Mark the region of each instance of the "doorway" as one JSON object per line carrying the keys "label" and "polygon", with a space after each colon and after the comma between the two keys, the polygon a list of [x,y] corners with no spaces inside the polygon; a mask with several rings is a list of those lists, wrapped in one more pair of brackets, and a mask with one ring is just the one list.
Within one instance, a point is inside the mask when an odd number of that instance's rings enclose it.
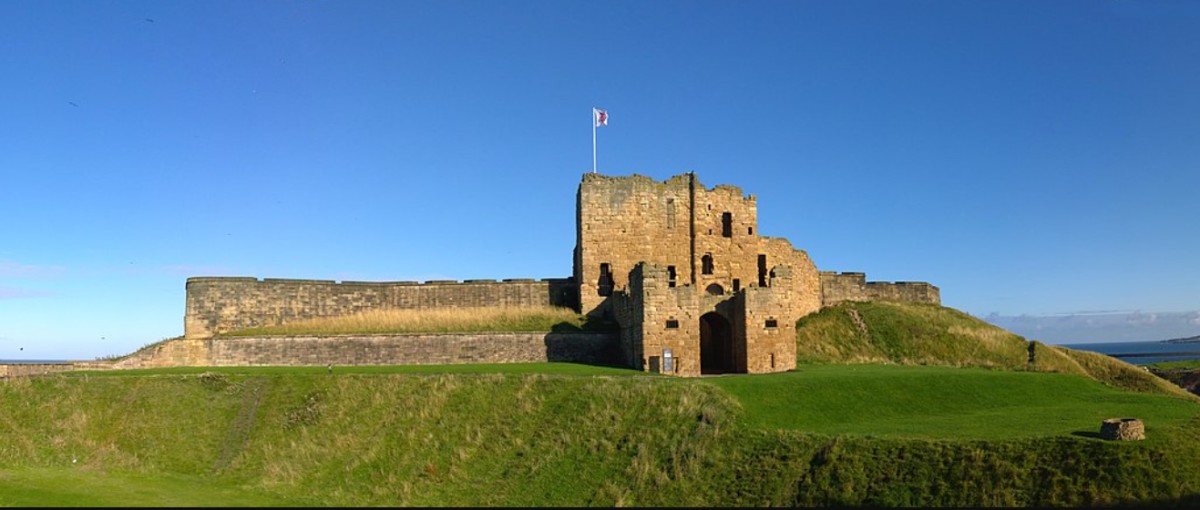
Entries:
{"label": "doorway", "polygon": [[732,329],[729,321],[716,312],[710,312],[700,316],[700,348],[701,374],[716,374],[734,372],[735,368],[733,356],[733,340]]}

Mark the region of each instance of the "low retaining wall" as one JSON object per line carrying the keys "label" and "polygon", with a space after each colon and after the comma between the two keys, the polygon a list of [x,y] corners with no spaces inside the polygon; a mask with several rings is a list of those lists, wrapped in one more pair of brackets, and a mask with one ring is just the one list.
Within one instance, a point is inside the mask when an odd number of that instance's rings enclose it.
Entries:
{"label": "low retaining wall", "polygon": [[0,378],[42,375],[73,370],[75,369],[74,363],[67,363],[14,363],[0,364]]}
{"label": "low retaining wall", "polygon": [[576,333],[542,333],[472,333],[312,336],[219,337],[208,339],[178,339],[159,344],[112,363],[112,369],[157,368],[175,366],[288,366],[449,364],[535,362],[555,361],[610,364],[617,362],[618,334]]}

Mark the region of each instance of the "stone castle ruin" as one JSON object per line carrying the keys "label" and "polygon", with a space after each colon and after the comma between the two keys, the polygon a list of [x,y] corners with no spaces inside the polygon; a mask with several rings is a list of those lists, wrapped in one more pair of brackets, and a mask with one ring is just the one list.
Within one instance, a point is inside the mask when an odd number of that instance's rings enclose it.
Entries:
{"label": "stone castle ruin", "polygon": [[[938,287],[922,282],[867,282],[863,273],[820,272],[808,256],[785,239],[758,235],[756,198],[729,184],[706,189],[691,172],[659,182],[644,176],[615,177],[584,173],[577,195],[577,234],[571,278],[405,282],[372,282],[199,277],[187,279],[185,337],[139,357],[139,365],[202,364],[393,364],[534,361],[607,361],[642,370],[686,376],[721,373],[783,372],[796,367],[795,323],[801,317],[841,301],[890,300],[941,304]],[[428,309],[490,306],[527,307],[566,306],[586,314],[614,319],[619,326],[619,335],[571,334],[372,335],[328,338],[222,337],[223,333],[317,317],[347,315],[375,309]]]}

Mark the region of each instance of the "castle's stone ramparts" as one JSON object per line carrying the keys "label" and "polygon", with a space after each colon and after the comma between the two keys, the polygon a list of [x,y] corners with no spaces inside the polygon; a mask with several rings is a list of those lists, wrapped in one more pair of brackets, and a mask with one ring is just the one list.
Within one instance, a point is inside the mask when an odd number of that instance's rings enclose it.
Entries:
{"label": "castle's stone ramparts", "polygon": [[304,319],[350,315],[361,312],[385,309],[437,309],[493,306],[516,307],[558,306],[576,308],[577,290],[571,279],[530,279],[409,282],[361,282],[320,280],[268,279],[230,277],[195,277],[187,279],[186,288],[185,337],[196,339],[253,327],[277,325]]}
{"label": "castle's stone ramparts", "polygon": [[241,337],[222,337],[170,340],[147,348],[103,367],[96,366],[89,368],[133,369],[181,366],[279,366],[348,365],[394,365],[547,362],[615,363],[617,355],[617,334],[528,332],[524,333],[474,333]]}
{"label": "castle's stone ramparts", "polygon": [[822,271],[820,275],[822,302],[823,306],[830,306],[845,301],[868,301],[875,300],[941,304],[939,287],[923,282],[867,282],[863,272],[845,272],[841,273]]}

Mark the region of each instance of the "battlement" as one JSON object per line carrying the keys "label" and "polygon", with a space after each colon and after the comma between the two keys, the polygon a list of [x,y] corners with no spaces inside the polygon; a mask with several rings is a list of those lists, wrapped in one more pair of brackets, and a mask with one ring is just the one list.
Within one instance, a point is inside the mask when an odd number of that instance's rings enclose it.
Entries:
{"label": "battlement", "polygon": [[186,280],[185,336],[189,338],[207,338],[219,334],[254,327],[277,325],[303,319],[349,315],[370,310],[400,309],[465,308],[491,306],[518,307],[556,306],[575,308],[576,286],[571,278],[488,280],[447,280],[376,282],[239,277],[193,277]]}
{"label": "battlement", "polygon": [[830,306],[845,301],[859,301],[880,300],[940,304],[940,291],[938,287],[925,282],[898,281],[894,282],[867,282],[865,272],[843,272],[821,271],[820,275],[822,302],[822,306]]}

